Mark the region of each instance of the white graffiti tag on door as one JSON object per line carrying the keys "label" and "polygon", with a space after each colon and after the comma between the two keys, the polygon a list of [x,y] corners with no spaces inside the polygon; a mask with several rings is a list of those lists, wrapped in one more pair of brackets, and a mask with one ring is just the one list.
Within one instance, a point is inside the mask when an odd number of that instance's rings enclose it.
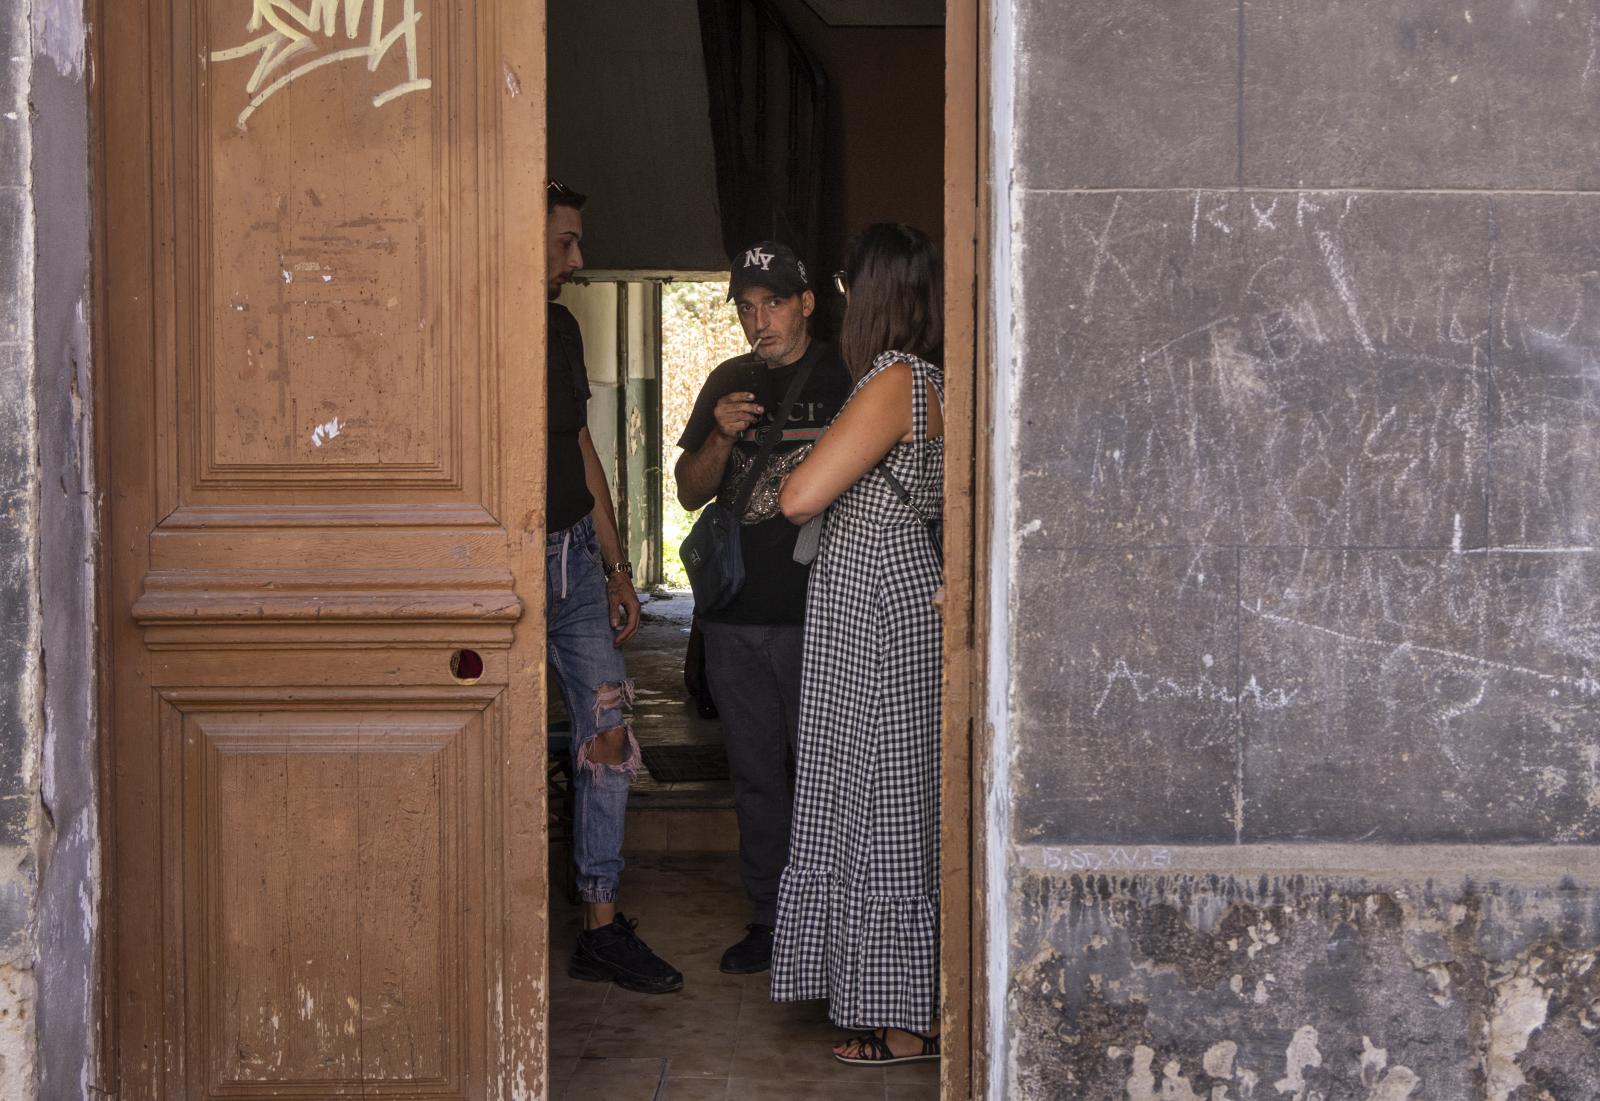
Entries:
{"label": "white graffiti tag on door", "polygon": [[[372,97],[373,107],[380,107],[399,96],[431,88],[431,81],[418,75],[417,26],[422,14],[416,10],[417,0],[400,0],[401,15],[385,30],[385,0],[307,0],[304,10],[291,0],[250,0],[250,15],[245,31],[253,33],[267,26],[267,32],[240,46],[211,52],[210,61],[223,62],[260,55],[244,90],[252,97],[236,119],[242,131],[249,117],[271,96],[300,77],[323,66],[346,60],[365,59],[368,72],[374,72],[396,42],[403,43],[407,78]],[[345,41],[367,40],[359,45],[322,52],[318,38],[334,40],[341,29]],[[290,61],[308,53],[316,55],[277,75]],[[364,15],[369,20],[363,33]]]}

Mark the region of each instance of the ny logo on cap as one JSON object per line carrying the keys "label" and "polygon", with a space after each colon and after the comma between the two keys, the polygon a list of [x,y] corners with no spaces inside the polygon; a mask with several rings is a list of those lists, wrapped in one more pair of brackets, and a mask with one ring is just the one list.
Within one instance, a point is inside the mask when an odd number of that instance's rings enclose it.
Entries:
{"label": "ny logo on cap", "polygon": [[763,272],[769,270],[769,265],[776,255],[762,250],[758,247],[749,250],[745,253],[744,268],[759,266]]}

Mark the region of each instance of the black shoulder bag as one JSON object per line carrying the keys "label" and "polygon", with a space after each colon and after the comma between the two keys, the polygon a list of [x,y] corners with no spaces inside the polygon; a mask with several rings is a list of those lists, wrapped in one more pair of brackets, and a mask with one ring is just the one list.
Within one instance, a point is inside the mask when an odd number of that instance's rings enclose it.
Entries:
{"label": "black shoulder bag", "polygon": [[742,587],[745,575],[739,531],[740,520],[767,461],[782,436],[791,411],[812,369],[808,363],[800,369],[790,384],[774,421],[762,429],[760,446],[727,504],[715,500],[705,506],[680,548],[680,554],[694,594],[696,613],[714,612],[730,604]]}

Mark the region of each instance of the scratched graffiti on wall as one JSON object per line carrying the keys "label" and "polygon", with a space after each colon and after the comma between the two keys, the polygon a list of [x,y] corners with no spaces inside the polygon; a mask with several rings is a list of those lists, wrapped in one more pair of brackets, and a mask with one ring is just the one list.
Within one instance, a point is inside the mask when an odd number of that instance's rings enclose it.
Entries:
{"label": "scratched graffiti on wall", "polygon": [[[400,0],[397,18],[386,24],[386,0],[308,0],[303,9],[291,0],[250,0],[250,15],[245,27],[247,33],[265,32],[241,45],[211,52],[210,61],[223,62],[256,57],[256,65],[244,89],[251,97],[236,120],[242,131],[251,115],[266,101],[299,78],[325,66],[347,61],[364,60],[368,72],[375,72],[390,50],[400,44],[405,58],[405,79],[374,94],[371,105],[378,108],[402,95],[431,88],[431,80],[419,75],[417,26],[423,14],[416,10],[417,0]],[[351,46],[327,49],[340,41],[359,43]]]}

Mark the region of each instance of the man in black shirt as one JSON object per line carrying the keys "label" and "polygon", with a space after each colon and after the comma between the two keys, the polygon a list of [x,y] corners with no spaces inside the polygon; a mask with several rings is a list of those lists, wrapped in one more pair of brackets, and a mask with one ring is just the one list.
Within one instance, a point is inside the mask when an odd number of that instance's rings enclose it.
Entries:
{"label": "man in black shirt", "polygon": [[[763,430],[782,434],[759,472],[739,527],[746,581],[735,600],[720,609],[699,615],[705,636],[707,675],[722,718],[734,788],[740,835],[740,874],[753,909],[746,936],[723,954],[722,971],[749,974],[769,968],[779,880],[787,859],[793,794],[793,756],[798,726],[803,626],[808,567],[793,560],[798,529],[777,510],[777,492],[783,477],[800,463],[849,395],[852,381],[834,347],[810,337],[808,322],[817,304],[805,266],[788,246],[768,240],[746,250],[734,260],[729,291],[753,353],[719,364],[704,384],[682,437],[676,473],[680,503],[693,511],[715,496],[729,503],[760,449]],[[773,423],[794,378],[810,369],[784,425]]]}
{"label": "man in black shirt", "polygon": [[639,748],[626,715],[634,694],[619,649],[638,629],[640,608],[628,561],[620,543],[609,486],[585,422],[589,390],[580,329],[571,312],[554,301],[581,265],[582,209],[586,197],[552,180],[547,183],[547,250],[548,328],[546,569],[547,654],[570,715],[575,798],[573,854],[585,919],[568,973],[589,981],[613,981],[629,990],[658,994],[682,988],[682,975],[648,949],[616,906],[628,788],[640,764]]}

